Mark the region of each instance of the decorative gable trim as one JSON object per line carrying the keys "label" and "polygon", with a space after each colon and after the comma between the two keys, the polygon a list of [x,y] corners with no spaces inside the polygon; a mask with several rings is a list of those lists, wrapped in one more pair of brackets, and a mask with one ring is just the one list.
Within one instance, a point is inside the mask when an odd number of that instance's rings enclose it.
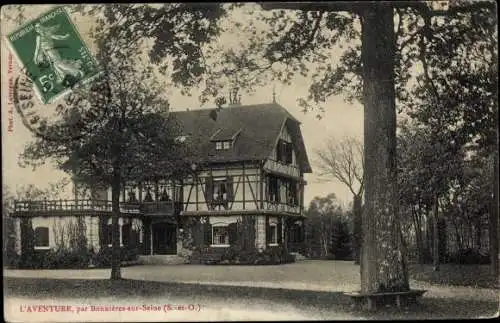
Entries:
{"label": "decorative gable trim", "polygon": [[240,128],[239,130],[235,132],[236,133],[232,136],[232,140],[235,141],[236,137],[241,133],[243,128]]}
{"label": "decorative gable trim", "polygon": [[220,133],[222,129],[218,129],[210,138],[210,141],[216,141],[215,138],[217,135],[218,134]]}

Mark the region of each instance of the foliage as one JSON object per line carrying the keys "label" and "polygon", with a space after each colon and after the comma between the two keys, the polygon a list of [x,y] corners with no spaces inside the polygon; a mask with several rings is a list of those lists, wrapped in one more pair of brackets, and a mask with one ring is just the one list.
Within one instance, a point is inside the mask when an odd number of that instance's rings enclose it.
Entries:
{"label": "foliage", "polygon": [[[217,57],[208,71],[205,94],[215,96],[225,83],[237,84],[249,92],[256,87],[274,81],[290,84],[297,75],[311,80],[308,97],[297,99],[305,111],[315,110],[321,113],[326,109],[322,106],[329,97],[342,94],[350,102],[356,100],[361,101],[363,83],[361,57],[361,28],[363,12],[370,9],[368,4],[339,4],[324,6],[302,6],[298,4],[262,4],[264,8],[273,10],[262,10],[258,4],[248,4],[234,9],[234,18],[227,23],[233,27],[231,31],[239,40],[236,45],[214,47],[206,56]],[[451,4],[453,8],[447,11],[432,9],[422,2],[394,4],[396,35],[395,76],[399,111],[419,104],[413,99],[423,88],[415,85],[417,78],[423,87],[430,87],[428,80],[423,74],[422,63],[429,67],[427,72],[435,78],[437,70],[444,71],[455,65],[457,57],[466,62],[480,60],[486,46],[495,47],[490,41],[495,37],[495,5],[487,0],[480,4],[467,1],[462,1]],[[472,88],[474,83],[463,83],[450,84],[450,89],[457,89],[453,85]],[[459,76],[444,72],[440,81],[451,76],[458,82]],[[496,61],[488,56],[491,62]]]}
{"label": "foliage", "polygon": [[[34,250],[30,252],[23,258],[17,257],[13,257],[10,261],[9,265],[13,268],[30,269],[83,269],[88,268],[91,263],[96,267],[101,268],[109,268],[111,264],[112,251],[112,247],[103,247],[96,253],[89,251],[64,248],[44,250]],[[127,247],[120,248],[120,261],[125,262],[136,261],[138,256],[138,250]]]}
{"label": "foliage", "polygon": [[42,189],[31,184],[18,187],[15,193],[12,192],[10,187],[6,185],[3,186],[2,193],[3,198],[2,203],[3,233],[4,240],[3,249],[5,260],[5,262],[16,267],[20,259],[17,254],[15,248],[16,241],[15,224],[14,219],[10,216],[13,211],[14,205],[14,200],[25,200],[48,199],[54,199],[60,197],[61,192],[66,188],[69,183],[68,179],[62,179],[62,180],[48,184],[48,188]]}
{"label": "foliage", "polygon": [[436,195],[441,196],[450,190],[452,183],[460,178],[462,174],[463,164],[465,156],[465,151],[462,147],[455,144],[452,138],[436,136],[432,133],[430,129],[407,124],[403,124],[398,139],[398,154],[400,198],[402,205],[410,205],[419,203],[427,206],[431,206]]}
{"label": "foliage", "polygon": [[[160,95],[165,87],[155,76],[151,65],[144,66],[140,58],[142,52],[141,47],[148,37],[156,42],[148,54],[156,64],[168,55],[173,64],[172,81],[189,85],[203,70],[200,66],[202,58],[199,47],[219,31],[212,22],[225,13],[217,7],[188,4],[167,4],[159,6],[110,4],[93,8],[97,20],[92,35],[97,47],[96,57],[103,72],[102,77],[88,86],[76,90],[65,98],[66,105],[58,104],[56,111],[59,118],[55,121],[39,118],[24,123],[37,137],[25,150],[20,159],[26,164],[36,166],[48,159],[54,161],[59,168],[71,174],[79,181],[89,185],[111,186],[113,198],[113,232],[117,231],[118,199],[122,183],[127,179],[139,180],[170,176],[181,176],[192,160],[187,155],[188,147],[193,147],[195,143],[188,144],[175,139],[180,135],[179,125],[168,114],[168,101]],[[119,277],[119,268],[113,267],[112,277]],[[72,7],[86,15],[86,7]]]}
{"label": "foliage", "polygon": [[[101,268],[108,268],[111,266],[112,252],[112,248],[107,246],[103,246],[98,252],[92,255],[92,262],[96,267]],[[127,262],[136,261],[138,258],[138,250],[135,248],[131,248],[128,246],[120,248],[120,262]]]}
{"label": "foliage", "polygon": [[[175,169],[178,164],[184,162],[182,152],[186,150],[185,145],[181,145],[175,139],[181,132],[174,119],[165,117],[169,104],[158,96],[160,89],[158,83],[149,83],[148,79],[152,78],[151,69],[142,70],[133,59],[116,62],[108,62],[107,76],[92,84],[88,93],[83,92],[69,95],[64,99],[72,105],[67,111],[61,111],[61,120],[51,125],[44,125],[44,136],[38,138],[28,146],[22,156],[23,161],[36,165],[40,161],[50,158],[56,161],[58,167],[74,176],[84,183],[111,185],[113,179],[117,174],[121,178],[133,178],[139,176],[154,176],[161,169]],[[56,137],[61,139],[50,140]]]}
{"label": "foliage", "polygon": [[18,258],[12,266],[15,268],[28,269],[83,269],[88,268],[90,261],[91,254],[87,252],[78,251],[67,249],[60,249],[56,250],[51,249],[47,250],[32,250],[27,255]]}
{"label": "foliage", "polygon": [[307,220],[305,224],[306,246],[306,252],[310,258],[336,259],[345,259],[343,260],[351,259],[351,236],[348,218],[339,205],[334,194],[331,194],[325,197],[315,197],[311,202],[307,212]]}
{"label": "foliage", "polygon": [[355,261],[359,264],[360,256],[362,229],[361,221],[362,215],[362,201],[364,189],[364,147],[362,142],[356,137],[345,136],[341,139],[330,138],[322,148],[315,151],[318,160],[317,165],[320,172],[320,176],[335,180],[345,185],[350,191],[353,196],[352,211],[352,220],[353,224],[352,237],[352,248]]}
{"label": "foliage", "polygon": [[[484,229],[487,224],[491,199],[491,176],[493,172],[492,165],[489,158],[485,158],[475,152],[470,146],[460,145],[444,131],[439,132],[429,129],[427,125],[412,123],[403,124],[399,137],[399,171],[400,205],[401,211],[410,230],[405,230],[406,233],[415,232],[421,262],[425,262],[432,244],[426,241],[424,233],[432,237],[432,230],[428,230],[426,225],[430,220],[430,211],[437,195],[438,197],[440,218],[447,225],[448,237],[440,239],[440,245],[447,245],[448,252],[455,253],[460,253],[469,248],[482,248],[481,241]],[[454,241],[448,241],[449,237],[454,235]]]}
{"label": "foliage", "polygon": [[242,249],[240,246],[236,245],[225,249],[224,252],[221,256],[220,260],[213,262],[213,264],[228,265],[273,265],[290,263],[295,261],[294,256],[286,252],[285,248],[282,246],[269,246],[260,252],[256,248],[248,249]]}

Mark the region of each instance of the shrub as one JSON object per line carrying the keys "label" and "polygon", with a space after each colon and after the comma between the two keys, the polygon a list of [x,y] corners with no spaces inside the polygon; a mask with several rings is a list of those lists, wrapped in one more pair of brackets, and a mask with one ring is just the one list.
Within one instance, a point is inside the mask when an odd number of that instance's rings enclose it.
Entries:
{"label": "shrub", "polygon": [[83,268],[88,268],[90,261],[91,255],[89,251],[85,248],[86,249],[76,250],[60,249],[55,252],[54,257],[54,265],[53,263],[54,268],[76,269]]}
{"label": "shrub", "polygon": [[13,253],[13,254],[6,256],[4,260],[4,265],[8,267],[9,268],[20,268],[21,260],[21,258],[19,254]]}
{"label": "shrub", "polygon": [[[232,261],[240,260],[240,256],[242,252],[242,251],[241,247],[237,246],[229,246],[231,247],[225,249],[221,257],[221,261],[229,261],[234,262]],[[247,251],[248,252],[252,250]]]}
{"label": "shrub", "polygon": [[239,265],[272,265],[290,263],[295,261],[295,257],[287,252],[282,246],[270,247],[260,252],[255,248],[244,250],[240,247],[236,245],[225,249],[219,260],[214,260],[206,264],[216,264]]}
{"label": "shrub", "polygon": [[[111,265],[112,251],[112,247],[105,246],[100,249],[98,253],[97,253],[92,256],[92,260],[96,267],[110,267]],[[125,261],[134,261],[138,259],[138,252],[137,248],[121,247],[120,250],[120,261],[124,262]]]}
{"label": "shrub", "polygon": [[13,260],[12,266],[16,268],[29,269],[77,269],[88,268],[90,259],[90,254],[85,250],[78,250],[80,251],[65,249],[59,249],[55,251],[51,249],[46,250],[34,250],[24,255]]}

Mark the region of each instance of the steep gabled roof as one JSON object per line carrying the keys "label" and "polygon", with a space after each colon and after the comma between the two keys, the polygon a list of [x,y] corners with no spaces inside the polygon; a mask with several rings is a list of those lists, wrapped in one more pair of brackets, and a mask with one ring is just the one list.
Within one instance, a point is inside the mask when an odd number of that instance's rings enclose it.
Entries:
{"label": "steep gabled roof", "polygon": [[[172,112],[171,114],[182,126],[183,134],[199,143],[200,155],[200,161],[210,163],[242,161],[255,161],[268,159],[271,154],[284,123],[289,127],[290,133],[294,137],[295,149],[297,153],[297,159],[303,172],[311,172],[310,166],[300,130],[300,122],[296,119],[283,107],[275,103],[266,104],[226,107],[219,109],[204,109]],[[213,140],[228,140],[234,138],[233,149],[225,150],[216,150]]]}

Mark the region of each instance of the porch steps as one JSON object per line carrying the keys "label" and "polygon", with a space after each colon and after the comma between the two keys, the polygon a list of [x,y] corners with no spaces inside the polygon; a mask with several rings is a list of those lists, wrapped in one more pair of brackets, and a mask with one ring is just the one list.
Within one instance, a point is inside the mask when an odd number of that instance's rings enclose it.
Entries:
{"label": "porch steps", "polygon": [[298,252],[291,252],[289,253],[295,256],[295,261],[298,261],[307,260],[307,257],[306,257],[300,253]]}
{"label": "porch steps", "polygon": [[185,260],[183,257],[176,255],[140,255],[138,260],[140,264],[147,265],[178,265],[185,264]]}

